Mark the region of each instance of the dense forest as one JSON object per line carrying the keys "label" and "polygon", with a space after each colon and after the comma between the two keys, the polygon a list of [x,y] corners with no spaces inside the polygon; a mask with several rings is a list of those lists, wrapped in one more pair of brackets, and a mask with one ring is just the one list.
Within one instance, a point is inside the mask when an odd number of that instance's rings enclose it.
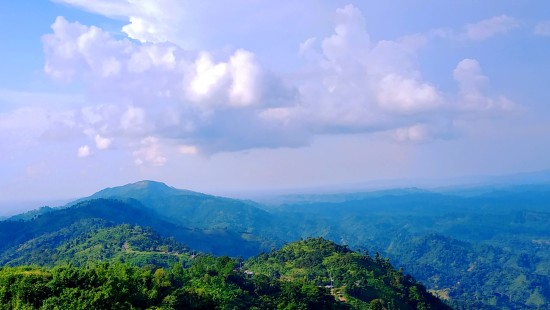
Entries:
{"label": "dense forest", "polygon": [[[144,181],[124,186],[107,189],[59,208],[44,207],[0,222],[0,266],[39,265],[50,269],[61,264],[70,264],[76,268],[107,260],[142,268],[163,268],[167,271],[176,262],[186,267],[196,251],[221,256],[253,258],[245,264],[250,270],[263,274],[252,262],[268,255],[290,242],[311,237],[323,237],[355,251],[374,253],[387,257],[393,266],[404,269],[433,293],[459,309],[547,309],[550,301],[550,186],[544,184],[507,188],[481,188],[439,191],[408,189],[333,195],[297,195],[259,203],[213,196],[173,188],[157,182]],[[305,277],[297,277],[299,269],[289,263],[284,265],[288,270],[280,269],[263,275],[270,277],[280,276],[302,281]],[[314,266],[329,266],[316,257]],[[306,276],[317,285],[323,284]],[[318,274],[324,281],[327,276]]]}
{"label": "dense forest", "polygon": [[[89,233],[85,238],[78,238],[59,247],[58,261],[45,262],[48,267],[31,266],[5,267],[0,268],[0,309],[451,309],[409,276],[393,268],[386,259],[353,252],[347,248],[319,238],[289,244],[282,249],[244,261],[226,256],[216,257],[200,253],[190,254],[184,246],[170,239],[161,238],[149,230],[137,226],[121,225]],[[167,256],[172,257],[170,266],[166,268]],[[79,258],[74,263],[69,259],[73,255]]]}

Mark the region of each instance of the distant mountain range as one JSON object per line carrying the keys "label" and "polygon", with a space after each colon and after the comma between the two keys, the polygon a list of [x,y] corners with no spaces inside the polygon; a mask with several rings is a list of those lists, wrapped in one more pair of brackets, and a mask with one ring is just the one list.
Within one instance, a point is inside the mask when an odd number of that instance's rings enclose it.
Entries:
{"label": "distant mountain range", "polygon": [[[322,237],[353,248],[389,256],[393,264],[404,267],[436,294],[456,305],[470,309],[543,309],[550,301],[550,184],[546,182],[518,185],[471,187],[429,190],[415,188],[323,195],[299,195],[287,196],[270,205],[177,189],[155,181],[142,181],[135,183],[106,189],[58,208],[45,207],[0,221],[0,265],[18,265],[22,263],[51,264],[61,257],[79,256],[83,262],[91,257],[118,257],[125,260],[130,259],[121,248],[122,244],[92,251],[87,249],[86,245],[117,242],[93,236],[98,232],[104,233],[122,224],[150,229],[162,239],[171,237],[193,250],[221,255],[249,257],[281,247],[286,243],[310,237]],[[138,250],[155,256],[166,265],[173,257],[154,252],[159,246],[151,246],[152,251]],[[131,259],[144,261],[147,256],[138,256]]]}

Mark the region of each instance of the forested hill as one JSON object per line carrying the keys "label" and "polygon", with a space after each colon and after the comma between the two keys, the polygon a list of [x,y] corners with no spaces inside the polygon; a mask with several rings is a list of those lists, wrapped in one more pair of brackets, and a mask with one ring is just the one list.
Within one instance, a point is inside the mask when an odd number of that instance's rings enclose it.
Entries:
{"label": "forested hill", "polygon": [[[273,206],[176,189],[154,181],[140,182],[106,189],[60,208],[45,207],[0,222],[0,265],[14,265],[32,263],[51,265],[59,257],[78,256],[78,264],[86,260],[113,256],[125,261],[136,260],[146,264],[145,248],[122,252],[114,240],[94,237],[93,233],[122,224],[143,226],[143,235],[153,230],[161,238],[172,237],[195,251],[246,258],[280,248],[286,243],[310,237],[323,237],[353,249],[368,249],[390,258],[393,265],[402,267],[432,291],[459,308],[472,309],[550,309],[550,185],[546,183],[507,187],[463,188],[432,191],[417,189],[398,189],[374,192],[313,196],[294,196],[283,205]],[[174,257],[156,253],[159,264],[169,265]],[[99,241],[106,246],[87,249]],[[81,247],[77,252],[65,251],[74,246]]]}
{"label": "forested hill", "polygon": [[388,259],[382,258],[378,252],[373,257],[366,252],[361,253],[352,251],[347,247],[335,244],[322,238],[312,238],[286,245],[280,250],[267,254],[263,254],[248,260],[244,266],[258,277],[273,277],[289,281],[308,283],[321,287],[329,288],[332,294],[348,304],[351,308],[360,309],[451,309],[425,290],[427,289],[401,270],[397,270],[390,264]]}
{"label": "forested hill", "polygon": [[252,240],[245,240],[239,232],[218,228],[203,229],[195,227],[186,227],[173,222],[167,217],[150,208],[145,207],[142,203],[136,200],[128,199],[124,201],[109,199],[92,199],[79,202],[69,207],[50,211],[35,216],[28,220],[12,220],[0,221],[0,257],[16,258],[24,253],[19,250],[21,247],[31,250],[39,248],[46,250],[59,245],[66,240],[99,227],[112,226],[118,224],[129,224],[150,227],[163,236],[175,238],[179,241],[195,249],[218,254],[251,256],[259,253],[259,246]]}
{"label": "forested hill", "polygon": [[[186,261],[191,256],[191,252],[186,246],[172,238],[164,238],[150,228],[123,224],[114,226],[101,220],[95,219],[91,220],[84,220],[66,229],[39,237],[26,242],[12,251],[5,251],[0,257],[0,264],[8,266],[37,265],[51,267],[62,264],[70,264],[76,266],[84,266],[103,261],[112,261],[128,263],[137,266],[153,265],[157,267],[169,267],[174,263]],[[83,226],[89,227],[86,231],[79,230]]]}
{"label": "forested hill", "polygon": [[[163,239],[139,227],[122,225],[106,229],[100,229],[84,238],[62,245],[59,250],[63,253],[71,253],[79,257],[85,256],[89,259],[79,265],[58,263],[49,268],[24,266],[0,268],[0,309],[451,309],[438,299],[426,292],[425,288],[400,271],[395,270],[385,259],[352,252],[347,248],[322,239],[311,239],[287,245],[281,250],[243,262],[237,259],[199,254],[188,255],[185,248],[172,240]],[[160,252],[174,257],[171,267],[161,266],[150,260],[144,266],[140,260],[123,260],[122,251],[127,258],[134,254],[151,258]],[[87,251],[103,253],[119,253],[109,257],[103,256],[85,255]],[[123,250],[107,250],[111,245]],[[106,244],[107,251],[101,247]]]}

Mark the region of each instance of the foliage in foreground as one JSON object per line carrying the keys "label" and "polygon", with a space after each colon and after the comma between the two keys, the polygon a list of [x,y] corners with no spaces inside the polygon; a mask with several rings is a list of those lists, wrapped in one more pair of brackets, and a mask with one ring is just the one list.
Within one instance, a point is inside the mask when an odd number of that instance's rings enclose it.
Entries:
{"label": "foliage in foreground", "polygon": [[236,261],[228,258],[201,257],[188,269],[183,269],[179,264],[169,269],[150,269],[118,263],[104,263],[88,267],[79,267],[67,265],[47,269],[36,267],[6,267],[0,270],[0,309],[215,309],[275,309],[279,308],[296,309],[338,309],[337,303],[326,290],[300,282],[285,282],[275,281],[259,282],[234,269]]}
{"label": "foliage in foreground", "polygon": [[[425,288],[392,268],[387,261],[378,256],[374,259],[354,252],[323,239],[311,239],[291,244],[281,250],[247,261],[241,269],[239,259],[201,255],[192,258],[190,267],[184,268],[183,260],[167,269],[150,265],[140,267],[118,262],[99,262],[83,266],[64,264],[49,268],[35,266],[7,267],[0,268],[0,309],[449,309],[442,302],[425,292]],[[330,277],[334,277],[335,288],[326,287],[325,283],[330,282]],[[289,267],[285,273],[284,264]]]}

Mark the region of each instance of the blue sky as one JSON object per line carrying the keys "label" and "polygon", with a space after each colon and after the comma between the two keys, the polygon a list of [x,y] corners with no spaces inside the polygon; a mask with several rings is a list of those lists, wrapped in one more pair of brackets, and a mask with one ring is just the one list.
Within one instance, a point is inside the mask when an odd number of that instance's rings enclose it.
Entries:
{"label": "blue sky", "polygon": [[150,178],[179,187],[214,193],[327,186],[391,179],[436,179],[472,175],[494,175],[550,169],[550,118],[548,76],[550,69],[550,19],[547,1],[319,1],[199,1],[59,0],[28,3],[13,1],[1,2],[0,97],[0,200],[5,202],[84,196],[102,188]]}

